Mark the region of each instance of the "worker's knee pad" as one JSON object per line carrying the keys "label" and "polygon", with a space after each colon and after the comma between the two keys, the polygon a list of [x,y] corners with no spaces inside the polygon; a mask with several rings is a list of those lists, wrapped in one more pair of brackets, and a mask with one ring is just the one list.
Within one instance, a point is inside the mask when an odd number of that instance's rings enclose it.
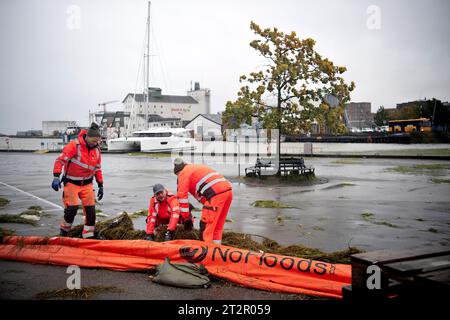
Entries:
{"label": "worker's knee pad", "polygon": [[[77,213],[78,207],[79,206],[67,206],[64,210],[64,219],[66,222],[70,224],[73,223],[75,217]],[[95,210],[94,211],[95,213]]]}
{"label": "worker's knee pad", "polygon": [[203,241],[203,234],[206,228],[206,224],[207,226],[206,222],[202,221],[201,220],[199,224],[200,230],[200,236],[199,234],[200,241]]}
{"label": "worker's knee pad", "polygon": [[95,226],[96,219],[95,206],[86,206],[84,207],[85,213],[85,225],[90,226]]}

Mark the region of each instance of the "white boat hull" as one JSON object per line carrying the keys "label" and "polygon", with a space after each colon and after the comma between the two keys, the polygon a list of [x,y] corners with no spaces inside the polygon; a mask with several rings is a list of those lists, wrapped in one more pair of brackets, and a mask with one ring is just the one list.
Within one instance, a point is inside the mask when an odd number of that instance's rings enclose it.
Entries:
{"label": "white boat hull", "polygon": [[194,139],[185,137],[161,137],[159,138],[143,138],[141,141],[141,152],[149,152],[147,153],[156,152],[168,152],[175,151],[190,150],[194,149]]}
{"label": "white boat hull", "polygon": [[141,145],[140,147],[140,142],[139,140],[131,139],[120,138],[116,139],[112,139],[107,142],[108,150],[109,151],[123,152],[140,151]]}

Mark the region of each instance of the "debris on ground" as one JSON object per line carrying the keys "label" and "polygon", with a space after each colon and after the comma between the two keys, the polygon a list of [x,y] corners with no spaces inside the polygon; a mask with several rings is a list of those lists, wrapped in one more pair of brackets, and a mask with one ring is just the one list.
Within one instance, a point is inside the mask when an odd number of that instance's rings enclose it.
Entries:
{"label": "debris on ground", "polygon": [[[281,246],[275,241],[269,238],[257,235],[245,234],[230,232],[224,232],[222,242],[225,245],[233,246],[241,249],[245,249],[255,251],[259,251],[276,254],[291,256],[323,261],[333,263],[343,263],[347,264],[350,263],[350,256],[354,254],[362,252],[362,250],[354,247],[350,247],[345,250],[327,253],[315,248],[311,248],[301,245],[297,245]],[[260,237],[263,239],[262,243],[253,240],[253,237]]]}
{"label": "debris on ground", "polygon": [[0,237],[6,236],[10,236],[15,235],[15,231],[13,230],[2,228],[0,226]]}
{"label": "debris on ground", "polygon": [[376,225],[384,225],[393,228],[398,228],[398,226],[383,220],[375,220],[374,215],[375,214],[368,212],[364,212],[366,213],[362,213],[361,215],[365,221],[369,222]]}
{"label": "debris on ground", "polygon": [[5,206],[9,203],[10,203],[10,200],[2,197],[0,197],[0,207],[4,207]]}
{"label": "debris on ground", "polygon": [[291,219],[290,218],[286,216],[280,215],[278,216],[277,216],[275,220],[276,224],[280,225],[284,225],[284,221],[287,220]]}
{"label": "debris on ground", "polygon": [[[315,248],[309,248],[302,245],[294,245],[284,246],[280,245],[275,241],[263,236],[225,231],[223,234],[222,244],[225,245],[247,250],[299,257],[310,259],[319,260],[332,263],[350,263],[350,255],[362,252],[359,248],[350,247],[345,250],[335,252],[327,253]],[[145,230],[134,230],[133,221],[126,212],[123,212],[115,218],[96,223],[95,237],[99,239],[110,240],[133,240],[144,239],[146,235]],[[174,235],[174,240],[180,239],[199,240],[199,230],[195,229],[185,231],[183,225],[178,225]],[[155,241],[160,242],[164,241],[164,234],[166,231],[166,226],[161,226],[155,229]],[[69,237],[81,237],[83,225],[76,225],[69,233]],[[255,237],[259,238],[263,242],[254,240]]]}
{"label": "debris on ground", "polygon": [[20,217],[20,215],[3,214],[1,215],[0,216],[0,223],[12,223],[29,224],[34,225],[35,223],[36,222]]}
{"label": "debris on ground", "polygon": [[43,150],[39,150],[33,151],[33,154],[45,154],[49,153],[49,150],[45,149]]}
{"label": "debris on ground", "polygon": [[344,183],[340,183],[335,185],[328,186],[321,189],[322,190],[326,190],[340,188],[350,186],[356,186],[356,184],[345,182]]}
{"label": "debris on ground", "polygon": [[28,207],[28,210],[32,210],[36,211],[41,212],[43,211],[42,207],[37,205],[33,205],[33,206]]}
{"label": "debris on ground", "polygon": [[[359,248],[350,247],[345,250],[327,253],[315,248],[310,248],[300,245],[281,246],[276,241],[263,236],[227,231],[223,232],[222,244],[242,249],[260,252],[264,252],[316,260],[334,263],[350,263],[350,255],[362,252]],[[133,223],[128,213],[124,212],[115,218],[99,222],[95,226],[95,236],[97,239],[112,240],[135,240],[144,239],[146,235],[144,230],[134,230]],[[174,240],[180,239],[199,240],[199,230],[193,229],[188,231],[184,229],[183,225],[178,225],[174,235]],[[155,241],[160,242],[164,241],[164,234],[167,230],[167,226],[161,226],[155,229]],[[83,229],[83,225],[77,225],[69,233],[69,237],[81,237],[81,233]],[[262,242],[254,240],[255,236],[263,240]]]}
{"label": "debris on ground", "polygon": [[386,169],[385,171],[390,172],[405,174],[425,175],[438,176],[447,176],[447,170],[450,170],[450,165],[446,164],[416,164],[418,165],[406,166],[399,166]]}
{"label": "debris on ground", "polygon": [[39,293],[35,295],[34,299],[41,300],[57,298],[74,298],[87,299],[91,298],[96,295],[107,292],[112,292],[117,293],[124,292],[124,290],[113,286],[93,286],[89,287],[83,287],[79,289],[70,289],[66,288],[57,290],[52,290]]}
{"label": "debris on ground", "polygon": [[279,202],[271,200],[258,200],[254,202],[253,201],[252,206],[262,208],[296,208],[294,207],[289,205],[283,204]]}
{"label": "debris on ground", "polygon": [[435,183],[445,183],[450,184],[450,179],[439,179],[436,178],[432,179],[432,182]]}
{"label": "debris on ground", "polygon": [[147,217],[148,215],[148,210],[146,209],[143,209],[136,211],[132,213],[130,217],[133,218],[143,217]]}
{"label": "debris on ground", "polygon": [[36,222],[39,221],[44,214],[41,207],[39,206],[30,206],[30,207],[21,213],[19,214],[4,214],[0,215],[0,223],[12,223],[27,224],[36,225]]}

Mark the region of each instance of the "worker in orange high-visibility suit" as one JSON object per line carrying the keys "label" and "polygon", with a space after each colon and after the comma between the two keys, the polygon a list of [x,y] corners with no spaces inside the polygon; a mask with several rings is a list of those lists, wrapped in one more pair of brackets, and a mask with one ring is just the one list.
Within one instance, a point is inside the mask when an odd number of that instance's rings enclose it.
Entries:
{"label": "worker in orange high-visibility suit", "polygon": [[200,221],[200,240],[210,243],[221,244],[223,230],[225,222],[232,200],[232,185],[223,176],[207,166],[198,164],[187,164],[180,157],[174,160],[174,172],[178,177],[178,183],[177,195],[180,206],[180,211],[182,216],[189,213],[188,193],[190,193],[199,201],[203,204],[201,220]]}
{"label": "worker in orange high-visibility suit", "polygon": [[180,210],[179,203],[176,196],[160,184],[153,185],[153,197],[151,198],[148,212],[146,233],[147,235],[145,239],[152,241],[154,240],[154,233],[155,227],[162,225],[168,225],[167,230],[164,236],[164,240],[167,241],[172,240],[178,223],[184,223],[185,229],[192,229],[193,223],[192,215],[189,215],[185,220],[180,214]]}
{"label": "worker in orange high-visibility suit", "polygon": [[[65,146],[62,152],[55,161],[53,171],[54,177],[52,188],[57,192],[61,186],[61,182],[64,183],[63,197],[64,211],[64,217],[60,227],[60,236],[66,236],[70,230],[77,212],[80,198],[84,211],[84,227],[82,233],[82,238],[93,238],[94,234],[96,218],[95,205],[95,196],[92,183],[94,175],[99,188],[98,193],[98,200],[101,200],[103,196],[103,179],[101,167],[101,154],[99,144],[101,141],[100,131],[97,124],[93,123],[88,130],[81,130],[77,139],[70,142]],[[64,174],[62,180],[59,179],[64,166]]]}

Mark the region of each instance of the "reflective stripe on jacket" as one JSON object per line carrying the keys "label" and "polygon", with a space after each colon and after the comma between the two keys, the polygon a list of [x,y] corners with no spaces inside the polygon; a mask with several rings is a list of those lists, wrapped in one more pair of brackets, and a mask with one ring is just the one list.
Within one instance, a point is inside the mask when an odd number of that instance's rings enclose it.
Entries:
{"label": "reflective stripe on jacket", "polygon": [[188,164],[178,173],[177,194],[178,200],[180,204],[180,211],[183,218],[187,218],[189,215],[189,208],[188,193],[190,193],[199,201],[204,204],[208,200],[215,194],[219,194],[232,189],[231,184],[223,176],[207,166],[198,164]]}

